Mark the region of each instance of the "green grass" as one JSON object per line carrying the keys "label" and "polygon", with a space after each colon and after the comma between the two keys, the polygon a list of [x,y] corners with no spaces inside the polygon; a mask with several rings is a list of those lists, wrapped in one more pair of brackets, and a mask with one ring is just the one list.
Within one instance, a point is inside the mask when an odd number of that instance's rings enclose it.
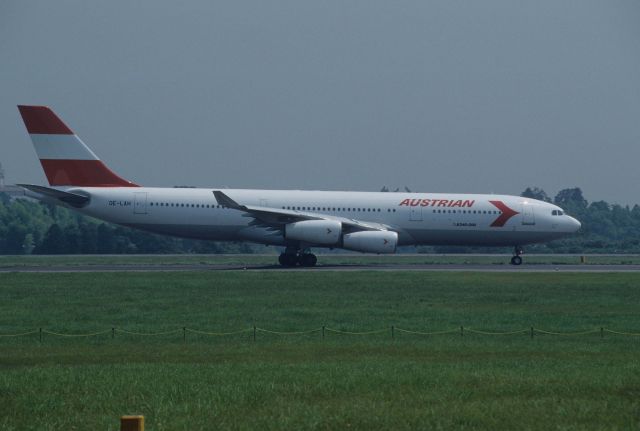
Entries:
{"label": "green grass", "polygon": [[[121,265],[125,266],[142,264],[161,265],[277,265],[277,254],[233,255],[211,255],[185,254],[183,255],[74,255],[70,256],[42,255],[16,256],[0,256],[0,268],[15,267],[49,266],[94,265]],[[319,256],[319,265],[401,265],[430,264],[478,264],[505,265],[509,263],[510,255],[464,255],[410,254],[384,255],[348,254],[328,254]],[[615,264],[619,265],[640,264],[640,255],[617,255],[586,255],[586,265],[606,265]],[[544,264],[564,265],[581,263],[580,255],[524,255],[524,262],[531,265]]]}
{"label": "green grass", "polygon": [[203,429],[370,429],[632,429],[640,427],[640,338],[594,334],[581,336],[519,335],[485,336],[480,334],[421,336],[398,333],[391,339],[390,326],[426,331],[460,327],[504,331],[533,327],[564,332],[606,328],[640,333],[640,274],[324,272],[196,272],[188,273],[0,274],[0,333],[5,334],[42,327],[55,332],[86,333],[116,327],[145,333],[187,328],[224,332],[256,326],[277,331],[295,331],[326,327],[347,331],[386,330],[380,334],[364,336],[314,333],[296,336],[281,336],[259,332],[254,343],[251,332],[220,338],[189,333],[185,344],[180,333],[154,337],[141,337],[119,333],[87,338],[42,337],[0,338],[0,430],[117,429],[121,414],[145,414],[148,430]]}

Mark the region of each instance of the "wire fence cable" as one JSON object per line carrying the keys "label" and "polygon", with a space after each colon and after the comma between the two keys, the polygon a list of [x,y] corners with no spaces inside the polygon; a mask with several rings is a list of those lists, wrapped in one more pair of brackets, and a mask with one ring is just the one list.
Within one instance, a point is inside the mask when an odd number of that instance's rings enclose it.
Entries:
{"label": "wire fence cable", "polygon": [[262,328],[256,327],[256,331],[261,332],[278,335],[302,335],[316,333],[322,331],[322,329],[320,328],[304,331],[295,331],[289,332],[277,331],[269,330]]}
{"label": "wire fence cable", "polygon": [[35,330],[31,331],[13,334],[0,334],[0,337],[17,337],[30,335],[39,333],[39,330]]}
{"label": "wire fence cable", "polygon": [[351,335],[369,335],[378,334],[386,332],[390,331],[389,330],[388,328],[377,330],[362,332],[355,332],[339,330],[333,329],[328,327],[324,327],[326,331],[340,334]]}
{"label": "wire fence cable", "polygon": [[43,329],[41,334],[45,334],[63,337],[87,337],[96,336],[108,333],[109,333],[113,330],[109,329],[105,330],[91,333],[78,334],[66,333],[60,333]]}
{"label": "wire fence cable", "polygon": [[404,329],[396,327],[395,326],[395,330],[401,332],[409,334],[420,335],[441,335],[446,334],[457,333],[460,331],[459,328],[456,328],[451,330],[447,330],[428,332],[417,331]]}
{"label": "wire fence cable", "polygon": [[250,332],[254,329],[250,328],[244,329],[236,331],[228,332],[215,332],[198,330],[189,328],[185,328],[185,331],[188,332],[196,334],[214,336],[223,336],[236,335]]}
{"label": "wire fence cable", "polygon": [[168,331],[153,333],[145,333],[130,331],[118,328],[115,328],[115,331],[130,335],[143,336],[155,336],[168,335],[175,334],[183,332],[183,329],[177,329]]}
{"label": "wire fence cable", "polygon": [[526,329],[511,331],[504,332],[488,331],[478,330],[470,328],[464,328],[464,330],[468,332],[473,333],[484,335],[509,335],[522,334],[529,333],[531,329]]}

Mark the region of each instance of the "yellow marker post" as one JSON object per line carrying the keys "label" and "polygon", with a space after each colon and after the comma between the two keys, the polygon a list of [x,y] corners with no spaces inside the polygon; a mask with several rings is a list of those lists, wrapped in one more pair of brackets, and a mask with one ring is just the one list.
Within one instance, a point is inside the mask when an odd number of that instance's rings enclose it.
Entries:
{"label": "yellow marker post", "polygon": [[144,416],[140,415],[127,415],[121,417],[121,426],[120,431],[144,431]]}

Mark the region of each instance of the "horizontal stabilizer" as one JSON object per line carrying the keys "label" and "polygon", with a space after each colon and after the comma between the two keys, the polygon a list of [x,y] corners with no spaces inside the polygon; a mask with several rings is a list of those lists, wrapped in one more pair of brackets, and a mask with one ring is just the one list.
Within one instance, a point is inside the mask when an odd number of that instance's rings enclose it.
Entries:
{"label": "horizontal stabilizer", "polygon": [[16,184],[19,186],[28,190],[60,201],[68,204],[74,207],[79,208],[86,206],[89,202],[90,198],[86,196],[74,193],[71,193],[37,185],[23,184]]}

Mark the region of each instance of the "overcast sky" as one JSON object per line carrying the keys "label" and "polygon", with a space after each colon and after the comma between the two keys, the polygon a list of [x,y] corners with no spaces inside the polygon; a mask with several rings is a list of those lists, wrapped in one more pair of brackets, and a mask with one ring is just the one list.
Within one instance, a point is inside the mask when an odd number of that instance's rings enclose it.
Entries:
{"label": "overcast sky", "polygon": [[213,187],[352,190],[378,191],[384,184],[391,188],[407,185],[414,191],[518,194],[527,186],[540,186],[553,196],[561,188],[580,186],[588,199],[631,204],[640,200],[640,1],[425,1],[300,1],[87,1],[0,1],[0,161],[7,172],[7,183],[25,182],[47,184],[17,110],[16,104],[49,105],[115,172],[140,184],[152,186],[191,185]]}

